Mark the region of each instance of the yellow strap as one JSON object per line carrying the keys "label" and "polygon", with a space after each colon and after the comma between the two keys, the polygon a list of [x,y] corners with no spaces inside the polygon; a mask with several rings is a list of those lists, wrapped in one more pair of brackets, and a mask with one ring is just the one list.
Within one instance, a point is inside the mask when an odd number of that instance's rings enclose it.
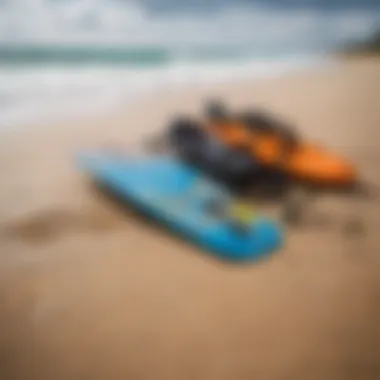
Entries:
{"label": "yellow strap", "polygon": [[251,222],[255,214],[251,205],[245,202],[238,201],[233,203],[231,208],[231,212],[232,216],[238,220],[239,222],[247,224]]}

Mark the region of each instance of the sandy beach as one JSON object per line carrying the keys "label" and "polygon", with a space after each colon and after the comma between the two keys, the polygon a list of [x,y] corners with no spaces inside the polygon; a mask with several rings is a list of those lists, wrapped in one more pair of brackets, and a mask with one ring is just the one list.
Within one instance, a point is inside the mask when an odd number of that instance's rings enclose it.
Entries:
{"label": "sandy beach", "polygon": [[[3,380],[129,379],[282,380],[367,380],[380,378],[380,233],[380,199],[362,202],[327,195],[316,199],[308,223],[288,229],[286,246],[271,258],[252,265],[232,265],[224,263],[124,212],[106,198],[92,192],[88,182],[74,167],[73,156],[78,149],[103,145],[136,145],[149,134],[159,132],[176,112],[200,113],[204,98],[219,97],[235,108],[257,105],[269,109],[297,126],[302,135],[338,151],[355,162],[365,180],[380,186],[380,59],[356,58],[339,62],[333,66],[271,79],[168,90],[160,94],[154,93],[125,108],[122,112],[69,124],[39,125],[0,137],[0,373]],[[345,233],[345,221],[351,215],[360,215],[366,232],[359,236]]]}

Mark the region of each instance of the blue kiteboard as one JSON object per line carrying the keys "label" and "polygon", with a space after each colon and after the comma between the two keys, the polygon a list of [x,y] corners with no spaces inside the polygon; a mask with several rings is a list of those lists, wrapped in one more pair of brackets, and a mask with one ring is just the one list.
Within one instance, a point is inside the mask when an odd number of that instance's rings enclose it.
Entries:
{"label": "blue kiteboard", "polygon": [[246,260],[255,259],[274,251],[282,245],[283,238],[281,230],[277,224],[254,213],[250,206],[239,203],[226,190],[202,175],[196,170],[181,163],[170,157],[148,157],[134,158],[102,152],[81,153],[78,158],[78,166],[96,181],[109,189],[127,202],[199,245],[223,258],[231,260]]}

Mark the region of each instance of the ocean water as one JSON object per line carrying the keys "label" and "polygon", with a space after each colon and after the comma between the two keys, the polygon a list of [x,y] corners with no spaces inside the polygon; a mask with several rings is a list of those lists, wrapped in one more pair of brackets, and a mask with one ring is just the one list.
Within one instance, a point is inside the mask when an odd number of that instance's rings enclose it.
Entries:
{"label": "ocean water", "polygon": [[95,61],[77,62],[80,58],[75,58],[63,63],[60,59],[53,65],[49,57],[48,62],[31,62],[27,63],[23,59],[21,64],[0,64],[0,127],[4,130],[27,124],[33,124],[39,122],[50,122],[61,118],[69,119],[107,112],[137,100],[149,92],[157,90],[189,85],[198,85],[239,80],[272,77],[311,66],[331,63],[329,59],[321,56],[305,55],[291,55],[278,58],[263,58],[195,60],[165,60],[160,54],[155,59],[144,57],[139,64],[136,57],[123,63],[119,56],[115,62],[110,62],[110,57],[98,57],[103,62]]}
{"label": "ocean water", "polygon": [[[199,85],[224,81],[260,78],[279,75],[311,66],[332,63],[327,53],[346,41],[363,39],[372,32],[380,19],[380,7],[371,8],[368,2],[364,8],[358,7],[310,7],[311,2],[295,2],[292,7],[279,6],[277,1],[212,0],[206,8],[206,2],[196,1],[143,0],[139,1],[100,0],[12,0],[0,2],[0,129],[8,130],[20,125],[50,122],[59,119],[90,115],[96,112],[105,112],[137,100],[148,92],[171,86]],[[332,1],[335,5],[345,3]]]}

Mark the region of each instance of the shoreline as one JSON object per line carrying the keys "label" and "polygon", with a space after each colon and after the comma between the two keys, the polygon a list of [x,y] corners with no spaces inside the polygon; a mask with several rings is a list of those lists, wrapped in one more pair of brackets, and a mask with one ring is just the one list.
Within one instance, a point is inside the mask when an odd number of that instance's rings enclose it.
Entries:
{"label": "shoreline", "polygon": [[[322,70],[325,68],[336,65],[336,59],[329,55],[327,56],[307,57],[306,62],[302,62],[305,58],[301,59],[301,63],[292,62],[293,58],[280,59],[277,64],[276,60],[268,61],[271,65],[279,65],[276,70],[272,69],[271,71],[262,73],[256,72],[254,68],[249,72],[232,75],[231,73],[226,78],[212,79],[203,78],[196,83],[191,83],[190,77],[184,83],[177,83],[173,80],[167,83],[155,84],[151,88],[147,88],[142,91],[138,90],[134,93],[120,95],[102,109],[95,112],[90,111],[87,106],[76,109],[68,109],[66,116],[62,116],[64,112],[63,108],[55,110],[56,116],[52,115],[48,116],[34,117],[35,121],[22,121],[10,122],[8,127],[0,128],[0,136],[19,131],[24,131],[27,127],[34,130],[41,129],[47,129],[51,125],[56,125],[78,124],[83,123],[87,124],[97,120],[122,114],[124,108],[138,107],[140,101],[144,102],[149,98],[153,102],[155,98],[159,97],[162,92],[174,94],[189,93],[193,92],[218,90],[219,87],[234,85],[240,85],[246,83],[262,85],[262,83],[283,77],[297,76]],[[247,61],[246,64],[261,65],[260,60],[256,60],[251,62]],[[98,69],[112,71],[112,67],[106,67]],[[121,68],[115,68],[117,73]],[[125,70],[129,70],[126,66]],[[69,69],[75,69],[75,67]]]}
{"label": "shoreline", "polygon": [[[373,66],[373,59],[362,58],[340,59],[336,57],[330,57],[326,64],[309,66],[272,77],[244,79],[213,83],[203,83],[191,85],[174,85],[165,89],[165,96],[161,98],[162,89],[158,88],[139,94],[137,98],[133,100],[104,111],[97,116],[83,115],[76,117],[69,116],[67,120],[59,120],[19,125],[15,130],[0,131],[0,143],[6,149],[11,149],[11,144],[22,145],[25,139],[38,140],[44,139],[44,135],[54,139],[53,135],[71,138],[68,136],[76,131],[79,135],[88,136],[91,142],[91,130],[97,135],[106,137],[104,126],[109,124],[108,135],[111,139],[121,137],[120,144],[138,142],[128,137],[119,135],[123,123],[127,129],[136,121],[146,108],[153,110],[153,117],[146,117],[147,121],[143,128],[139,128],[139,137],[162,130],[166,122],[173,116],[179,113],[187,113],[194,116],[201,111],[203,102],[209,99],[225,99],[231,102],[232,107],[259,107],[266,109],[296,124],[303,123],[303,120],[298,121],[294,111],[289,112],[286,106],[273,101],[271,94],[265,99],[262,95],[271,92],[271,86],[290,87],[293,80],[299,83],[303,80],[315,82],[318,77],[325,78],[329,76],[333,79],[337,72],[351,66]],[[196,102],[180,102],[181,98],[197,99]],[[252,88],[250,91],[241,91],[242,87]],[[281,97],[285,100],[286,96],[281,89]],[[154,116],[158,122],[154,126]],[[380,59],[375,57],[376,62]],[[161,112],[160,108],[165,111]],[[169,105],[169,109],[165,110]]]}

